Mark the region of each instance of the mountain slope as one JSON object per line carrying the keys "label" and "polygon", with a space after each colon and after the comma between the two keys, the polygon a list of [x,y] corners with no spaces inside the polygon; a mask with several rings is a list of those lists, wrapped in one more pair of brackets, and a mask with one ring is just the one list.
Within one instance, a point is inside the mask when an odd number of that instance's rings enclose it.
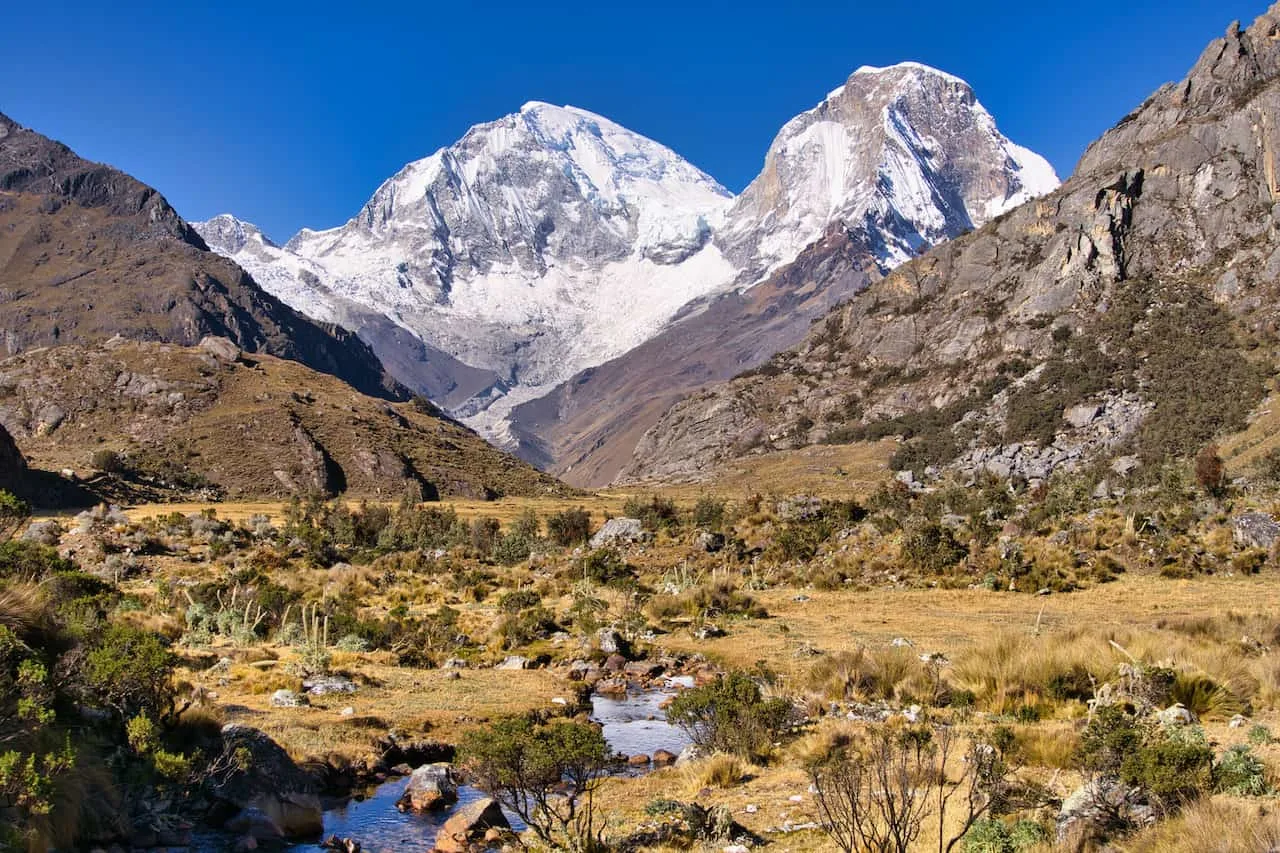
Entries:
{"label": "mountain slope", "polygon": [[[264,355],[246,356],[226,339],[209,338],[193,349],[117,338],[96,346],[65,346],[32,350],[0,361],[0,431],[12,432],[33,465],[49,470],[94,470],[103,451],[114,451],[128,488],[150,500],[193,495],[239,499],[340,494],[397,500],[409,493],[423,498],[566,494],[563,484],[487,444],[475,434],[420,403],[401,403],[364,395],[337,379],[295,362]],[[89,484],[110,493],[111,484],[96,480]]]}
{"label": "mountain slope", "polygon": [[521,453],[578,485],[597,486],[609,483],[627,463],[638,439],[672,403],[695,389],[754,367],[803,338],[811,322],[921,249],[964,233],[1004,210],[1058,185],[1046,161],[1004,138],[967,84],[952,76],[911,62],[883,69],[861,68],[819,105],[788,123],[771,145],[763,172],[735,201],[715,237],[716,245],[739,267],[739,286],[691,307],[648,342],[618,358],[576,376],[544,398],[514,409],[512,433],[521,439]]}
{"label": "mountain slope", "polygon": [[642,439],[623,478],[698,478],[733,456],[813,443],[900,434],[908,437],[896,462],[921,474],[928,466],[956,460],[962,467],[1039,480],[1101,454],[1130,452],[1149,462],[1194,452],[1217,433],[1239,427],[1262,392],[1262,378],[1273,374],[1280,289],[1280,240],[1272,209],[1277,200],[1275,127],[1280,120],[1280,7],[1273,7],[1246,32],[1235,26],[1209,47],[1183,83],[1164,87],[1088,149],[1072,178],[1058,190],[899,268],[817,323],[803,343],[747,376],[688,398],[671,409]]}
{"label": "mountain slope", "polygon": [[[518,113],[472,129],[461,141],[403,169],[378,190],[359,216],[336,230],[300,233],[283,248],[271,246],[251,228],[227,216],[196,224],[211,245],[243,264],[274,293],[312,316],[356,327],[398,377],[495,440],[561,471],[594,472],[579,483],[608,481],[618,466],[586,459],[596,447],[615,460],[638,422],[618,415],[623,408],[647,425],[662,404],[702,383],[726,378],[798,340],[809,320],[919,249],[982,224],[1002,209],[1057,185],[1048,163],[1004,138],[965,82],[933,69],[908,63],[884,69],[861,68],[823,102],[787,124],[769,149],[763,173],[737,199],[668,149],[583,110],[531,102]],[[853,257],[842,286],[828,289],[832,277],[780,271],[807,247],[842,233]],[[663,398],[633,399],[647,385]],[[404,357],[410,335],[422,342]]]}
{"label": "mountain slope", "polygon": [[358,339],[342,330],[318,326],[261,289],[237,265],[210,251],[198,234],[178,216],[157,191],[112,168],[83,160],[67,148],[0,115],[0,305],[0,348],[11,354],[50,344],[103,341],[115,335],[193,345],[209,334],[227,337],[246,349],[297,360],[346,380],[370,394],[391,395],[403,393],[383,371],[376,358]]}

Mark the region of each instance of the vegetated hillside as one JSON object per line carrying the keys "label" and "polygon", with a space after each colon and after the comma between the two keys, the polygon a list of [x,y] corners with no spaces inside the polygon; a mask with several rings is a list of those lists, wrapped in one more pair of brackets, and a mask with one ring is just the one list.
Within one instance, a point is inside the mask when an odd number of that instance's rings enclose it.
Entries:
{"label": "vegetated hillside", "polygon": [[265,355],[245,356],[228,340],[209,338],[196,348],[114,339],[96,347],[74,346],[34,349],[0,362],[0,423],[16,438],[32,465],[52,470],[94,470],[93,486],[108,494],[115,490],[156,499],[182,495],[235,498],[344,493],[385,498],[564,494],[569,490],[554,479],[497,450],[423,401],[400,403],[370,397],[301,364]]}
{"label": "vegetated hillside", "polygon": [[1273,372],[1280,289],[1280,233],[1272,210],[1280,197],[1276,174],[1277,126],[1280,121],[1280,7],[1273,7],[1245,32],[1236,25],[1209,46],[1183,83],[1165,86],[1088,149],[1072,178],[1057,192],[1027,204],[895,271],[816,323],[804,343],[755,371],[675,405],[641,442],[623,478],[698,478],[727,458],[765,450],[899,434],[908,439],[895,458],[896,466],[917,472],[957,459],[961,467],[1038,480],[1102,454],[1131,454],[1119,467],[1194,452],[1217,434],[1241,428]]}
{"label": "vegetated hillside", "polygon": [[119,334],[129,338],[195,345],[207,334],[229,338],[245,349],[303,362],[315,369],[338,376],[368,394],[404,398],[405,392],[388,378],[374,354],[353,335],[339,328],[318,326],[261,289],[237,264],[212,252],[156,190],[115,169],[83,160],[68,148],[0,115],[0,309],[0,349],[12,355],[34,347],[73,343],[99,343]]}

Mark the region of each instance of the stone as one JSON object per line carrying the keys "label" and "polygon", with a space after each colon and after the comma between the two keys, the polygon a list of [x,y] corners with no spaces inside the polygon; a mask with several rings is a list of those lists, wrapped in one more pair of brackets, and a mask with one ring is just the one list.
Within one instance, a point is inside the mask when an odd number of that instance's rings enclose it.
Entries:
{"label": "stone", "polygon": [[676,766],[684,766],[699,759],[703,756],[703,751],[693,744],[687,744],[681,751],[675,763]]}
{"label": "stone", "polygon": [[698,549],[707,553],[718,553],[724,550],[727,541],[724,533],[709,531],[700,531],[695,538],[695,545]]}
{"label": "stone", "polygon": [[212,336],[206,336],[200,341],[198,348],[207,354],[225,362],[236,362],[242,357],[241,349],[232,341],[224,337]]}
{"label": "stone", "polygon": [[358,688],[354,682],[347,678],[340,676],[323,675],[313,677],[303,681],[303,689],[308,694],[318,696],[333,694],[344,694],[356,692]]}
{"label": "stone", "polygon": [[1141,464],[1137,456],[1126,455],[1115,458],[1110,465],[1110,470],[1119,476],[1126,477]]}
{"label": "stone", "polygon": [[706,623],[694,630],[693,635],[695,639],[704,640],[716,638],[724,636],[725,632],[717,626],[711,623]]}
{"label": "stone", "polygon": [[1161,725],[1167,727],[1174,727],[1192,725],[1199,723],[1195,714],[1181,703],[1175,704],[1156,713],[1156,718]]}
{"label": "stone", "polygon": [[610,545],[629,544],[648,541],[649,535],[643,528],[642,522],[638,519],[630,518],[614,518],[608,520],[604,525],[590,540],[590,547],[596,549]]}
{"label": "stone", "polygon": [[1255,547],[1269,550],[1280,536],[1280,525],[1269,515],[1258,512],[1248,512],[1232,518],[1233,538],[1236,545],[1242,547]]}
{"label": "stone", "polygon": [[423,812],[442,809],[456,802],[458,798],[458,785],[451,766],[445,762],[421,766],[413,770],[405,790],[397,803],[397,808],[401,811]]}
{"label": "stone", "polygon": [[1156,814],[1139,788],[1127,785],[1115,778],[1106,776],[1094,779],[1083,785],[1064,799],[1056,820],[1057,841],[1061,842],[1091,828],[1102,830],[1109,828],[1110,822],[1116,819],[1140,827],[1155,822]]}
{"label": "stone", "polygon": [[274,707],[303,707],[310,704],[306,696],[289,689],[279,689],[274,692],[270,698],[270,704]]}
{"label": "stone", "polygon": [[610,628],[602,628],[597,633],[597,643],[601,652],[606,655],[625,654],[626,643],[617,630]]}
{"label": "stone", "polygon": [[657,749],[652,756],[652,762],[655,767],[667,767],[675,764],[679,756],[665,749]]}
{"label": "stone", "polygon": [[1228,723],[1230,729],[1239,729],[1249,724],[1250,720],[1242,714],[1235,714]]}
{"label": "stone", "polygon": [[318,780],[298,766],[283,748],[262,731],[240,724],[228,724],[221,729],[222,755],[219,761],[232,769],[218,774],[208,784],[209,796],[239,809],[231,820],[235,822],[231,831],[238,835],[248,835],[261,840],[318,837],[323,827]]}
{"label": "stone", "polygon": [[628,757],[627,762],[628,766],[637,767],[648,766],[651,762],[650,756],[646,754],[635,754]]}
{"label": "stone", "polygon": [[1097,419],[1101,412],[1101,407],[1096,404],[1080,404],[1068,408],[1064,411],[1063,418],[1073,427],[1079,429],[1089,425]]}
{"label": "stone", "polygon": [[495,666],[495,669],[502,670],[522,670],[530,668],[531,662],[528,658],[515,655],[507,657],[501,662]]}
{"label": "stone", "polygon": [[510,829],[510,825],[497,802],[490,798],[483,798],[461,807],[446,821],[439,831],[435,844],[435,850],[439,853],[467,853],[470,843],[484,838],[489,829]]}
{"label": "stone", "polygon": [[622,655],[614,653],[609,655],[606,659],[603,666],[604,670],[611,672],[621,672],[627,664],[626,660]]}

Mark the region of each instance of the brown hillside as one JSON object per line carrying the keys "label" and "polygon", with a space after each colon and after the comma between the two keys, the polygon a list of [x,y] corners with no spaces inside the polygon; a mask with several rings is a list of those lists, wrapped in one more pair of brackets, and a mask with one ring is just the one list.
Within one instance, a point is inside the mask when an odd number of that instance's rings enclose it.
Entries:
{"label": "brown hillside", "polygon": [[[176,495],[208,492],[230,498],[276,497],[317,492],[397,499],[409,491],[430,499],[437,496],[556,495],[570,491],[556,480],[495,449],[467,429],[415,403],[395,403],[363,395],[337,379],[297,363],[265,355],[244,356],[226,339],[210,339],[196,349],[116,339],[101,345],[33,349],[0,363],[0,423],[14,435],[32,465],[51,470],[70,468],[85,473],[104,467],[124,469],[121,477]],[[104,450],[119,454],[118,464]]]}

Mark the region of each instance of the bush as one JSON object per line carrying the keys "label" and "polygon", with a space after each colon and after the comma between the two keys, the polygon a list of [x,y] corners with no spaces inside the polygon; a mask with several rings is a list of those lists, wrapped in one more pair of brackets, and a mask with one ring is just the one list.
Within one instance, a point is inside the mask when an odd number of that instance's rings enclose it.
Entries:
{"label": "bush", "polygon": [[30,510],[27,504],[8,491],[0,490],[0,541],[6,540],[16,533],[23,523],[30,515]]}
{"label": "bush", "polygon": [[591,725],[563,720],[543,725],[526,717],[502,719],[487,728],[470,731],[464,738],[459,750],[461,761],[478,785],[520,818],[546,847],[583,853],[604,849],[601,836],[605,827],[597,827],[594,794],[608,767],[609,749],[600,731]]}
{"label": "bush", "polygon": [[1212,787],[1212,752],[1199,728],[1190,726],[1167,729],[1148,719],[1140,719],[1121,706],[1111,705],[1097,709],[1082,736],[1080,754],[1081,764],[1086,769],[1117,777],[1128,784],[1140,786],[1163,808],[1170,810],[1178,804],[1197,797]]}
{"label": "bush", "polygon": [[927,519],[914,519],[904,527],[902,551],[903,557],[908,566],[916,570],[933,574],[940,573],[956,565],[967,555],[967,549],[956,540],[951,530],[935,521]]}
{"label": "bush", "polygon": [[649,500],[638,497],[628,498],[624,505],[623,512],[628,517],[639,519],[645,528],[653,531],[677,529],[680,525],[679,513],[674,501],[654,494]]}
{"label": "bush", "polygon": [[698,498],[692,513],[692,521],[695,526],[712,530],[718,530],[723,526],[726,512],[726,505],[724,500],[707,495],[703,495]]}
{"label": "bush", "polygon": [[122,722],[139,714],[146,714],[162,721],[171,719],[174,711],[172,675],[176,660],[159,635],[123,624],[112,624],[107,627],[96,645],[85,654],[79,672],[84,689],[95,705],[113,710]]}
{"label": "bush", "polygon": [[580,577],[594,584],[619,587],[629,587],[635,583],[635,571],[626,563],[618,550],[606,547],[591,551],[577,561],[576,567]]}
{"label": "bush", "polygon": [[667,720],[685,731],[696,745],[707,750],[727,753],[750,759],[765,756],[785,730],[792,715],[791,703],[783,698],[764,698],[758,684],[744,672],[730,672],[710,684],[684,691],[675,698],[667,709]]}
{"label": "bush", "polygon": [[1021,820],[1011,824],[995,818],[986,818],[976,822],[963,839],[965,853],[1019,853],[1050,841],[1050,836],[1040,824],[1027,820]]}
{"label": "bush", "polygon": [[590,535],[590,514],[582,507],[565,510],[547,517],[547,531],[548,537],[552,542],[561,547],[572,547],[587,541]]}
{"label": "bush", "polygon": [[1251,750],[1249,746],[1241,744],[1230,747],[1221,756],[1213,769],[1214,791],[1237,796],[1261,796],[1270,793],[1270,786],[1267,781],[1265,764]]}

